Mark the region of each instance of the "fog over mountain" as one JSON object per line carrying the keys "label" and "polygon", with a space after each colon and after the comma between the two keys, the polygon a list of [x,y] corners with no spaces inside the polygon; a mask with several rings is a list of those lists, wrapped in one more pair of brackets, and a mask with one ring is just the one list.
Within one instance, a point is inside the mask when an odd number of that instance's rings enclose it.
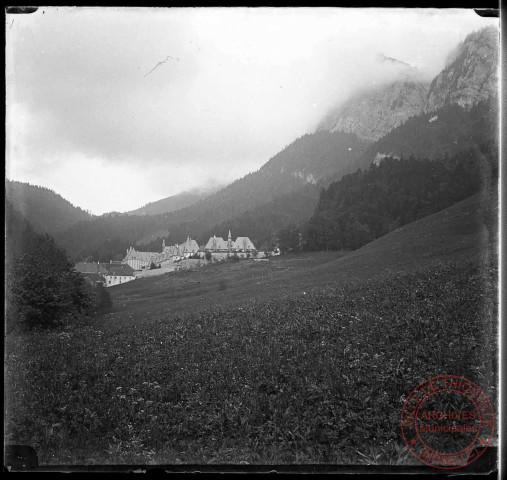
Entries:
{"label": "fog over mountain", "polygon": [[479,17],[471,10],[374,9],[208,8],[202,9],[96,8],[42,8],[30,15],[6,15],[7,145],[7,178],[51,188],[74,204],[98,214],[108,211],[131,211],[158,200],[207,185],[226,184],[258,168],[301,135],[314,131],[329,108],[351,97],[358,90],[392,81],[401,67],[426,82],[443,69],[448,54],[471,32],[498,21]]}
{"label": "fog over mountain", "polygon": [[380,54],[377,58],[379,62],[387,64],[392,74],[392,82],[376,85],[359,91],[347,100],[330,110],[318,126],[319,131],[340,131],[354,133],[365,139],[378,140],[396,127],[400,126],[409,119],[422,113],[435,111],[445,106],[456,105],[467,108],[498,94],[498,39],[499,33],[497,28],[490,26],[471,33],[446,57],[445,68],[429,82],[418,69],[407,64]]}

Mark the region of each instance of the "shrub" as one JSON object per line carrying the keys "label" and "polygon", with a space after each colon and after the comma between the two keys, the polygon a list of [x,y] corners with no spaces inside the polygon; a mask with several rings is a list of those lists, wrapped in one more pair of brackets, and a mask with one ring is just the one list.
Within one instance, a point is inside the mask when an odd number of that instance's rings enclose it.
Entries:
{"label": "shrub", "polygon": [[65,318],[69,318],[76,314],[88,314],[93,311],[94,301],[91,289],[87,287],[85,279],[76,271],[63,250],[58,247],[50,234],[35,235],[25,254],[16,258],[8,267],[6,277],[6,314],[8,331],[17,328],[24,329],[36,327],[52,327],[62,324]]}
{"label": "shrub", "polygon": [[207,261],[211,261],[212,257],[211,251],[210,253],[209,251],[205,253],[205,258]]}

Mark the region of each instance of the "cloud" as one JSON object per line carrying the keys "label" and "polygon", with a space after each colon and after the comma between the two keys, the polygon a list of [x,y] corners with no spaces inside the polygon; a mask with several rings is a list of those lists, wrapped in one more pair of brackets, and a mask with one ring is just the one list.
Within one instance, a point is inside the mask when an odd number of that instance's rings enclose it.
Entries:
{"label": "cloud", "polygon": [[[44,8],[31,15],[17,15],[7,33],[7,175],[53,188],[65,196],[57,177],[68,174],[68,183],[79,182],[85,186],[74,189],[75,202],[95,211],[126,210],[207,182],[229,180],[256,169],[297,137],[313,129],[330,106],[349,97],[358,87],[385,80],[389,76],[373,60],[378,52],[415,66],[429,78],[442,68],[446,54],[467,34],[487,21],[465,10],[297,9],[248,8],[154,9],[132,8]],[[111,198],[93,193],[101,175],[124,180],[129,187],[138,178],[134,206],[132,194],[119,190]],[[175,171],[186,172],[175,181],[165,182],[159,180]],[[86,188],[92,176],[95,183]]]}

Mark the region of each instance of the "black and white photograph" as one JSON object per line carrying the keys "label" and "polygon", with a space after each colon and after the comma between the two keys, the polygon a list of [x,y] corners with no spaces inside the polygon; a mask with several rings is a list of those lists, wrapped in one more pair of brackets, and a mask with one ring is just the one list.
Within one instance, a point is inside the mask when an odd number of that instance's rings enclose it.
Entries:
{"label": "black and white photograph", "polygon": [[7,7],[5,17],[6,140],[5,178],[4,471],[326,472],[347,473],[374,472],[458,474],[499,471],[500,296],[500,25],[498,10],[461,8],[261,7]]}

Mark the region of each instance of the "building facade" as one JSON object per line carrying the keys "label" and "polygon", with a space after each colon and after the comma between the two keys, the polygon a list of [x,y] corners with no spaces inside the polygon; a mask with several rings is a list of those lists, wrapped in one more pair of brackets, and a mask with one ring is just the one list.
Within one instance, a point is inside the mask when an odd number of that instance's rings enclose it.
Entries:
{"label": "building facade", "polygon": [[104,276],[105,280],[105,286],[108,287],[125,283],[135,280],[134,271],[129,265],[125,264],[111,263],[106,265],[107,272]]}
{"label": "building facade", "polygon": [[177,257],[180,259],[184,258],[188,258],[193,255],[199,251],[199,246],[197,242],[189,237],[187,237],[186,241],[181,244],[176,244],[173,246],[165,246],[165,239],[163,240],[162,249],[162,256],[165,252],[165,257],[160,261],[162,261],[169,257]]}
{"label": "building facade", "polygon": [[125,257],[121,263],[128,265],[136,271],[149,269],[152,263],[157,266],[163,265],[167,265],[191,256],[199,252],[199,246],[197,242],[189,237],[181,244],[176,244],[172,246],[166,246],[164,238],[162,245],[162,252],[141,252],[132,247],[129,248]]}
{"label": "building facade", "polygon": [[134,271],[129,265],[116,262],[104,263],[82,262],[78,262],[75,266],[76,271],[80,272],[84,276],[87,281],[93,285],[97,283],[101,283],[106,287],[108,287],[135,280]]}
{"label": "building facade", "polygon": [[257,250],[255,246],[251,240],[247,237],[237,237],[235,241],[232,241],[231,233],[229,230],[227,242],[221,237],[216,237],[215,235],[209,239],[205,247],[205,251],[213,253],[245,252],[256,252]]}
{"label": "building facade", "polygon": [[156,252],[144,252],[136,251],[134,247],[130,247],[127,251],[125,258],[120,263],[128,265],[134,270],[143,270],[150,267],[151,263],[156,263],[157,257],[160,254]]}

